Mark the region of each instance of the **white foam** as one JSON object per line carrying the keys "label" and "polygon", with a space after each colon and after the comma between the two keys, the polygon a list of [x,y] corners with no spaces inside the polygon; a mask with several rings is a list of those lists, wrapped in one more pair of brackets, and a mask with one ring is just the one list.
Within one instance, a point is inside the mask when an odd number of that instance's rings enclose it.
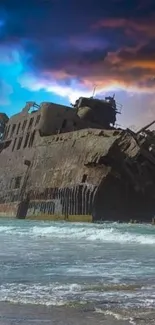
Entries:
{"label": "white foam", "polygon": [[[71,302],[77,302],[82,304],[88,302],[93,302],[99,303],[104,300],[107,300],[106,306],[110,306],[112,302],[116,302],[120,304],[118,305],[132,307],[136,305],[139,306],[150,307],[154,305],[155,300],[151,297],[148,299],[146,295],[142,300],[139,293],[124,293],[120,291],[117,292],[112,290],[108,292],[106,290],[102,292],[96,288],[92,286],[92,291],[89,286],[75,283],[67,284],[62,284],[53,282],[45,285],[39,283],[35,284],[30,284],[14,283],[2,285],[0,287],[0,301],[7,301],[16,303],[31,304],[40,304],[49,306],[51,305],[56,306],[65,305]],[[95,310],[100,313],[101,311],[99,308]]]}
{"label": "white foam", "polygon": [[0,232],[8,233],[6,232],[13,230],[14,228],[15,227],[7,226],[0,226]]}
{"label": "white foam", "polygon": [[52,305],[58,306],[66,304],[68,300],[67,298],[69,294],[69,296],[73,296],[80,293],[82,287],[79,285],[75,283],[76,284],[71,284],[61,285],[57,283],[52,283],[48,285],[34,284],[30,285],[11,283],[13,284],[8,284],[0,286],[0,301],[7,301],[16,303],[31,304],[41,304],[49,306]]}
{"label": "white foam", "polygon": [[48,237],[54,236],[58,238],[62,238],[81,239],[92,241],[97,241],[113,243],[130,243],[145,244],[154,245],[155,243],[155,235],[144,235],[137,233],[129,233],[128,231],[124,231],[124,233],[122,229],[119,230],[112,227],[110,228],[104,227],[104,225],[101,225],[101,228],[95,228],[97,227],[91,228],[87,227],[86,228],[84,224],[82,227],[77,227],[70,225],[62,227],[57,226],[41,227],[36,226],[31,229],[31,233],[35,236]]}
{"label": "white foam", "polygon": [[129,321],[130,324],[135,325],[137,324],[134,322],[134,318],[125,316],[118,313],[114,312],[110,310],[107,310],[105,311],[99,308],[95,308],[95,310],[97,313],[101,313],[105,315],[111,316],[117,320],[125,320]]}
{"label": "white foam", "polygon": [[[133,233],[132,228],[128,225],[120,225],[112,223],[113,224],[103,224],[97,225],[65,223],[53,223],[47,224],[43,223],[35,226],[30,224],[30,227],[22,227],[0,226],[0,232],[12,235],[25,236],[31,236],[37,238],[42,237],[63,239],[67,240],[71,239],[80,240],[85,240],[93,243],[97,241],[108,243],[115,243],[122,244],[126,243],[130,244],[151,245],[155,245],[155,235],[151,232],[144,235],[145,227],[148,231],[148,226],[135,226]],[[143,227],[143,234],[139,233],[142,227]]]}

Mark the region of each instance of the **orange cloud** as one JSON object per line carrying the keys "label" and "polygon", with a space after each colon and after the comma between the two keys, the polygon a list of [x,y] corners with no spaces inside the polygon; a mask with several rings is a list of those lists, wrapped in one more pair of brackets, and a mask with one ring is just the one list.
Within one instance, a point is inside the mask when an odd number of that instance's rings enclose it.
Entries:
{"label": "orange cloud", "polygon": [[94,61],[89,60],[86,56],[80,65],[76,60],[71,60],[62,66],[64,68],[50,69],[48,70],[44,68],[38,78],[41,82],[43,88],[51,90],[55,87],[55,82],[66,91],[63,91],[64,94],[70,92],[71,94],[78,89],[85,91],[92,92],[94,85],[97,85],[97,93],[108,90],[118,88],[140,92],[145,91],[149,93],[154,92],[155,82],[155,67],[154,52],[150,48],[150,44],[144,43],[133,47],[123,47],[119,50],[108,52],[103,59]]}
{"label": "orange cloud", "polygon": [[106,27],[107,28],[123,28],[125,33],[134,35],[135,32],[139,34],[139,33],[146,37],[153,38],[155,37],[155,17],[154,16],[150,17],[149,18],[149,22],[148,19],[140,18],[136,18],[136,20],[132,19],[118,18],[111,18],[105,19],[98,21],[95,25],[94,23],[93,28],[97,29]]}
{"label": "orange cloud", "polygon": [[130,48],[128,51],[126,48],[122,48],[122,49],[115,52],[109,52],[106,58],[104,63],[106,64],[107,63],[121,71],[125,69],[128,71],[135,68],[138,69],[138,68],[142,69],[146,70],[149,70],[149,74],[150,76],[154,75],[155,71],[155,59],[153,58],[149,58],[149,55],[145,57],[143,54],[143,47],[142,46],[137,52],[132,50],[131,52]]}

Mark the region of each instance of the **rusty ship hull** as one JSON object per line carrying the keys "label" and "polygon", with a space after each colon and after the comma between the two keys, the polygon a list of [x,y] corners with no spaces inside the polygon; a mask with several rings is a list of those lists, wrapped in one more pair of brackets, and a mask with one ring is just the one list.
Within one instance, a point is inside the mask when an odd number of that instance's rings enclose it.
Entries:
{"label": "rusty ship hull", "polygon": [[[99,128],[90,123],[86,124],[77,114],[74,110],[70,111],[66,108],[57,107],[53,110],[46,104],[31,114],[25,109],[19,114],[12,117],[6,125],[0,148],[0,216],[49,220],[60,220],[86,222],[113,221],[128,222],[132,220],[139,222],[151,222],[155,214],[155,159],[151,145],[154,140],[154,136],[149,134],[136,134],[129,130]],[[69,118],[77,128],[73,129],[69,124],[68,129],[64,123],[64,113],[68,114],[67,122]],[[57,129],[51,132],[51,122],[53,118]],[[62,115],[62,120],[56,115],[49,116],[53,111]]]}

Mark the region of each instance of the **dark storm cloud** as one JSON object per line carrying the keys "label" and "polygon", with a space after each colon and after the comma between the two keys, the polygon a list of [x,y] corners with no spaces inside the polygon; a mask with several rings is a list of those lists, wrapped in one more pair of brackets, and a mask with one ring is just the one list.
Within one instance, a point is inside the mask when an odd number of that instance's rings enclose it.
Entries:
{"label": "dark storm cloud", "polygon": [[0,46],[6,44],[24,51],[25,55],[25,68],[39,78],[42,76],[49,81],[50,76],[54,76],[67,85],[72,84],[72,79],[83,80],[83,83],[92,83],[96,82],[100,87],[117,82],[127,85],[134,85],[152,88],[154,85],[152,79],[155,74],[155,48],[154,44],[155,38],[155,19],[154,2],[150,0],[146,2],[138,0],[132,0],[128,1],[120,0],[113,0],[103,3],[99,0],[72,1],[70,0],[33,0],[25,2],[14,0],[6,0],[0,2],[0,21],[4,23],[0,25]]}
{"label": "dark storm cloud", "polygon": [[39,0],[27,0],[25,3],[18,0],[2,0],[0,4],[0,13],[2,12],[3,17],[7,17],[7,25],[5,37],[27,38],[35,40],[40,40],[43,36],[44,38],[53,37],[75,35],[82,33],[88,32],[90,25],[99,21],[100,23],[103,19],[107,19],[110,17],[117,18],[122,17],[127,19],[135,17],[135,18],[146,15],[146,10],[138,10],[136,13],[136,7],[138,8],[140,1],[135,0],[131,0],[125,3],[124,0],[113,0],[103,3],[99,0],[87,0],[83,1],[69,0],[62,0],[64,1],[56,0],[47,1]]}

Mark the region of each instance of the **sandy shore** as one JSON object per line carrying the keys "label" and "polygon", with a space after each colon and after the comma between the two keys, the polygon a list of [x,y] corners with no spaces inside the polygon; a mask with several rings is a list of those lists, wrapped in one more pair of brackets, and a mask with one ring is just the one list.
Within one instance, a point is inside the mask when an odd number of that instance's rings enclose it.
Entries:
{"label": "sandy shore", "polygon": [[54,306],[47,307],[40,305],[22,305],[6,303],[0,303],[0,325],[30,325],[34,324],[38,325],[42,324],[53,325],[97,325],[101,324],[104,325],[117,325],[115,324],[123,325],[127,325],[131,324],[129,321],[117,320],[112,316],[94,312],[93,308],[89,307],[83,308],[85,307],[80,308],[64,307],[52,307]]}
{"label": "sandy shore", "polygon": [[120,314],[113,311],[111,314],[106,312],[100,313],[101,312],[96,312],[92,306],[74,308],[70,307],[56,307],[52,306],[48,307],[40,305],[23,305],[7,303],[0,303],[0,325],[34,325],[32,324],[41,325],[39,324],[56,325],[100,325],[98,324],[107,325],[151,325],[155,324],[155,312],[139,311],[136,317],[132,318],[131,315]]}

